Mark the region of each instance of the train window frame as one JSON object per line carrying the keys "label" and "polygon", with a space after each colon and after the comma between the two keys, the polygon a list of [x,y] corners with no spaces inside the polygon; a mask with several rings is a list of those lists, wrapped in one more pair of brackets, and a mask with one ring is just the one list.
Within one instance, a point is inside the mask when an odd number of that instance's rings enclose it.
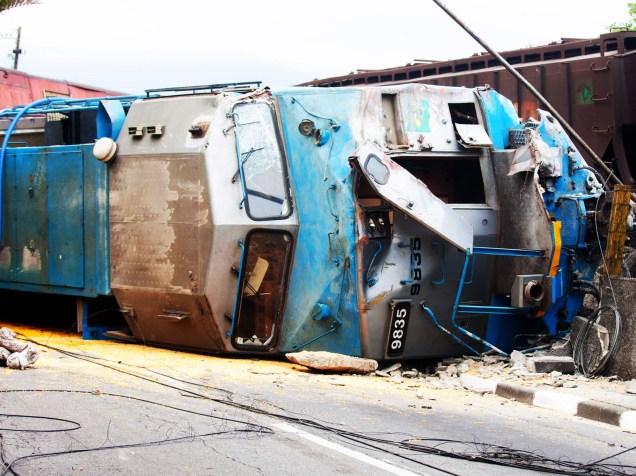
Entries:
{"label": "train window frame", "polygon": [[[293,212],[292,198],[290,191],[290,181],[285,152],[278,127],[275,111],[271,103],[264,101],[250,101],[236,103],[232,108],[235,124],[235,136],[238,168],[244,196],[243,200],[246,212],[249,218],[255,221],[283,220],[290,217]],[[265,127],[260,129],[266,132],[257,136],[263,138],[271,140],[267,147],[257,148],[252,147],[241,149],[241,133],[247,125],[258,124],[264,124],[263,119],[267,119]],[[254,161],[254,152],[269,149],[270,156],[264,157],[270,162],[266,170],[276,179],[275,190],[268,188],[263,192],[263,185],[258,185],[253,179],[264,174],[259,172],[255,164],[263,165],[263,161]],[[240,109],[247,107],[264,107],[268,108],[268,114],[261,113],[261,121],[246,121],[242,123]],[[278,203],[281,207],[280,214],[259,212],[267,202]],[[265,187],[271,187],[271,180],[265,180]],[[246,174],[253,166],[256,171],[252,174]],[[273,155],[271,149],[276,149]]]}
{"label": "train window frame", "polygon": [[[281,330],[288,290],[292,258],[294,247],[294,239],[291,233],[283,230],[253,229],[248,232],[245,241],[245,249],[239,279],[239,292],[236,297],[236,319],[231,332],[231,345],[238,350],[261,351],[269,351],[277,345]],[[263,254],[254,253],[252,247],[258,240],[258,236],[281,237],[284,247],[278,249],[283,251],[282,259],[276,260],[262,258]],[[259,294],[264,282],[269,282],[264,277],[277,266],[275,273],[280,279],[275,284],[278,288],[276,292],[271,292],[266,295],[273,296],[270,300],[270,306],[267,310],[262,306],[247,306],[250,301],[258,302],[263,295]],[[254,321],[252,327],[245,327],[251,335],[243,336],[237,335],[244,329],[241,319],[246,308],[250,309],[245,316]],[[270,326],[270,334],[266,336],[258,336],[256,329],[260,325],[264,327]],[[259,316],[258,311],[262,308],[265,319],[260,323],[255,321]]]}

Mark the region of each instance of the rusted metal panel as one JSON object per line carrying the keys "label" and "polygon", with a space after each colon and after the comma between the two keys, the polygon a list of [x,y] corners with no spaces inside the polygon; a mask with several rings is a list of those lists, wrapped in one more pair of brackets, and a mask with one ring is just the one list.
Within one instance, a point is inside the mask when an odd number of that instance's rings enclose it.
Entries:
{"label": "rusted metal panel", "polygon": [[366,176],[369,183],[376,192],[395,207],[462,251],[473,248],[473,230],[471,225],[458,213],[432,193],[424,183],[418,180],[402,167],[397,164],[384,154],[380,148],[372,143],[366,142],[353,156],[360,171]]}
{"label": "rusted metal panel", "polygon": [[83,98],[113,96],[120,96],[125,94],[108,88],[102,88],[76,83],[69,81],[32,75],[17,70],[2,68],[0,72],[0,109],[10,108],[21,105],[25,105],[39,99],[54,96],[67,96],[75,98]]}
{"label": "rusted metal panel", "polygon": [[219,334],[206,299],[200,295],[177,293],[166,291],[160,293],[150,287],[144,289],[139,287],[131,288],[118,287],[113,289],[113,293],[123,312],[131,332],[139,342],[167,347],[215,353],[224,350],[223,339]]}
{"label": "rusted metal panel", "polygon": [[[532,172],[509,175],[514,152],[510,151],[499,151],[493,153],[493,161],[499,197],[502,204],[500,211],[500,228],[498,240],[498,246],[504,248],[516,247],[530,249],[544,249],[550,257],[553,246],[551,220],[545,208],[541,194]],[[538,260],[521,257],[508,258],[496,257],[498,271],[495,276],[494,291],[500,293],[505,293],[509,291],[516,276],[524,274],[544,274],[548,272],[549,259]]]}

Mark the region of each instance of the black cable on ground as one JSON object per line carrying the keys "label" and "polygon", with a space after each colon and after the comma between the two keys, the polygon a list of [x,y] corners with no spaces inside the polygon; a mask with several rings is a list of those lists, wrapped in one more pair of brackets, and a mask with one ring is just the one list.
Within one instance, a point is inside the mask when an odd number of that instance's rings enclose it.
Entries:
{"label": "black cable on ground", "polygon": [[80,424],[74,421],[52,417],[28,415],[0,413],[0,419],[4,418],[29,419],[51,421],[65,423],[73,426],[69,428],[53,429],[45,430],[47,429],[24,429],[6,428],[0,427],[0,431],[25,432],[43,433],[50,432],[55,432],[70,431],[81,428]]}
{"label": "black cable on ground", "polygon": [[[449,473],[443,469],[423,462],[397,452],[378,447],[377,444],[384,445],[398,449],[406,449],[412,452],[453,458],[462,460],[555,474],[578,475],[622,476],[636,473],[636,466],[600,464],[594,463],[585,464],[553,459],[535,453],[509,448],[503,446],[455,440],[431,439],[417,438],[416,441],[426,441],[440,443],[436,446],[431,446],[415,444],[410,440],[397,441],[372,437],[361,433],[347,431],[309,419],[295,417],[271,412],[229,400],[210,397],[200,393],[181,388],[99,362],[91,358],[50,346],[45,346],[60,353],[93,363],[134,377],[183,392],[194,396],[249,412],[331,433],[348,440],[416,463],[440,471]],[[476,447],[476,451],[471,453],[445,450],[440,448],[441,444],[450,444]],[[37,341],[29,340],[34,343],[40,345]],[[629,474],[623,470],[632,470]],[[612,458],[612,456],[600,461]]]}
{"label": "black cable on ground", "polygon": [[18,457],[8,464],[0,476],[5,476],[12,468],[16,463],[29,459],[50,457],[73,454],[119,449],[130,448],[136,448],[161,445],[166,444],[176,443],[187,440],[192,441],[196,438],[202,438],[227,434],[250,432],[254,430],[240,429],[230,430],[200,434],[190,435],[182,437],[172,438],[147,442],[107,446],[103,446],[92,448],[86,448],[74,450],[68,450],[56,452],[35,454]]}
{"label": "black cable on ground", "polygon": [[[254,433],[271,435],[275,432],[267,427],[250,422],[223,417],[219,417],[149,400],[127,395],[99,392],[76,390],[46,389],[30,389],[24,390],[4,389],[0,393],[29,393],[34,392],[53,393],[71,393],[88,394],[96,396],[108,396],[128,399],[159,406],[208,418],[221,420],[225,423],[230,422],[244,424],[246,428],[201,434],[150,442],[144,442],[124,445],[104,446],[79,450],[71,450],[41,454],[28,455],[14,459],[11,463],[5,463],[5,467],[0,476],[4,476],[17,462],[40,457],[51,457],[61,455],[101,450],[151,446],[156,444],[173,443],[187,439],[232,433]],[[36,432],[53,432],[68,431],[80,428],[81,424],[67,420],[48,417],[28,416],[23,418],[33,418],[72,423],[77,426],[73,428],[52,430],[7,429],[11,431]],[[7,415],[21,417],[21,415]],[[5,415],[0,413],[0,417]]]}

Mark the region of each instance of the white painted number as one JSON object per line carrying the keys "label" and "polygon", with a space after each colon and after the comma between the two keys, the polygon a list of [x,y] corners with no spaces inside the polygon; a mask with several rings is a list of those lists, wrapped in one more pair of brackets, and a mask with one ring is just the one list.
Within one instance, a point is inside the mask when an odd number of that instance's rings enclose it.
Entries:
{"label": "white painted number", "polygon": [[397,340],[391,342],[391,348],[394,350],[399,349],[401,346],[401,342]]}

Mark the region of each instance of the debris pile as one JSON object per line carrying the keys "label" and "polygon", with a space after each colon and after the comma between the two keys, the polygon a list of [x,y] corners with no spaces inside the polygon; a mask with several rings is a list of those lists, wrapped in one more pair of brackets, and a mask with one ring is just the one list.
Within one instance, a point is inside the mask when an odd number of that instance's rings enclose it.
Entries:
{"label": "debris pile", "polygon": [[4,327],[0,329],[0,363],[5,362],[7,367],[14,369],[18,369],[22,370],[36,362],[39,357],[39,351],[30,343],[25,343],[16,339],[16,334],[9,328]]}
{"label": "debris pile", "polygon": [[372,375],[391,379],[394,383],[402,383],[406,379],[414,379],[425,382],[429,386],[436,388],[459,389],[464,388],[463,381],[467,376],[521,383],[554,387],[574,388],[582,381],[590,380],[582,375],[575,374],[574,362],[571,356],[555,355],[548,355],[538,352],[527,355],[514,350],[509,357],[497,355],[467,356],[445,358],[432,366],[419,370],[415,368],[403,368],[402,363],[396,363],[376,371]]}

